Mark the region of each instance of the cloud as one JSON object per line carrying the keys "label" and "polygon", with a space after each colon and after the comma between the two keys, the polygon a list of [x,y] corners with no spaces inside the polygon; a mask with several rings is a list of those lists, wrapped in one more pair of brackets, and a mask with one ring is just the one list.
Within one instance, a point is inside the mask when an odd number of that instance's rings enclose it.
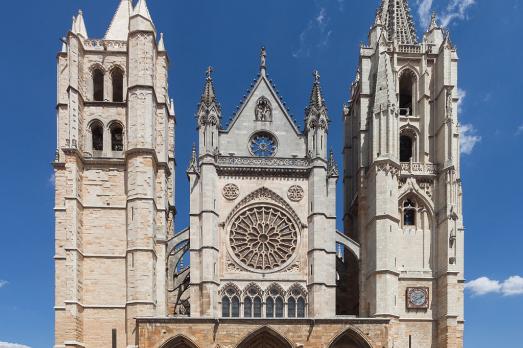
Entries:
{"label": "cloud", "polygon": [[482,140],[481,136],[477,135],[477,131],[472,124],[464,124],[460,125],[460,129],[461,137],[460,136],[461,153],[466,155],[470,155],[473,151],[476,145]]}
{"label": "cloud", "polygon": [[522,134],[523,134],[523,125],[520,125],[517,129],[515,135],[518,136]]}
{"label": "cloud", "polygon": [[510,296],[523,295],[523,277],[517,276],[512,276],[502,282],[496,280],[492,280],[486,277],[482,277],[475,280],[469,282],[465,284],[465,289],[469,290],[474,296],[481,296],[489,294],[501,294],[504,296]]}
{"label": "cloud", "polygon": [[8,285],[9,283],[9,282],[4,280],[0,280],[0,288],[2,288]]}
{"label": "cloud", "polygon": [[463,109],[462,109],[467,93],[465,90],[458,88],[457,91],[458,104],[457,105],[458,110],[458,114],[461,114]]}
{"label": "cloud", "polygon": [[4,342],[0,342],[0,348],[30,348],[30,347],[25,345],[13,343]]}
{"label": "cloud", "polygon": [[[476,4],[476,0],[450,0],[447,6],[438,13],[438,17],[443,27],[448,27],[453,21],[458,20],[463,20],[467,19],[467,12],[472,5]],[[428,27],[431,18],[431,14],[433,7],[434,0],[417,0],[416,2],[418,6],[418,14],[420,23],[424,28]]]}
{"label": "cloud", "polygon": [[[328,46],[333,31],[329,27],[331,19],[326,6],[320,6],[321,1],[314,1],[317,9],[317,14],[311,19],[309,21],[305,29],[301,33],[299,37],[299,47],[293,53],[293,57],[297,58],[310,56],[312,52],[315,48],[323,48]],[[343,9],[344,0],[337,0],[339,10],[342,11]]]}

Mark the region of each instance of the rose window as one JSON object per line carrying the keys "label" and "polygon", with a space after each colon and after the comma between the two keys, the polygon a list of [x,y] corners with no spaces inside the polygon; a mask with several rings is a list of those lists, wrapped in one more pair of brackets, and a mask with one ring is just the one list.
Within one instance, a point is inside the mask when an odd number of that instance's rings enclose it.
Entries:
{"label": "rose window", "polygon": [[278,208],[266,206],[257,206],[246,210],[239,214],[232,222],[230,232],[230,246],[235,257],[246,266],[250,268],[264,271],[273,270],[286,264],[292,257],[296,249],[298,241],[298,233],[296,225],[291,217],[286,213]]}
{"label": "rose window", "polygon": [[260,157],[268,157],[273,156],[276,151],[277,145],[276,141],[272,135],[268,133],[262,132],[264,133],[258,133],[253,136],[250,141],[250,149],[253,155]]}

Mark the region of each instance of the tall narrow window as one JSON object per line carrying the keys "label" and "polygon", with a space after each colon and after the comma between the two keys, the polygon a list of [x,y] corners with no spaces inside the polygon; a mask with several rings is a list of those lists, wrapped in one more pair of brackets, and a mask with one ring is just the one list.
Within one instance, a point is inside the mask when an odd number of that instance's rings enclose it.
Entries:
{"label": "tall narrow window", "polygon": [[224,318],[230,317],[230,301],[229,297],[225,296],[223,296],[222,299],[222,317],[226,317]]}
{"label": "tall narrow window", "polygon": [[293,318],[296,317],[296,300],[292,297],[290,297],[288,301],[288,316],[289,318]]}
{"label": "tall narrow window", "polygon": [[255,318],[259,318],[262,317],[262,302],[260,297],[255,297],[254,302],[254,316]]}
{"label": "tall narrow window", "polygon": [[244,300],[244,316],[245,318],[249,318],[252,317],[252,300],[250,297],[246,297]]}
{"label": "tall narrow window", "polygon": [[282,298],[281,297],[277,297],[275,302],[276,306],[275,317],[280,318],[282,318],[284,315],[284,303]]}
{"label": "tall narrow window", "polygon": [[405,226],[415,226],[416,224],[416,204],[411,200],[406,200],[404,204],[404,209],[403,213],[404,223]]}
{"label": "tall narrow window", "polygon": [[113,102],[122,102],[124,101],[123,96],[123,83],[124,75],[122,70],[118,68],[116,68],[112,71],[111,76],[112,82]]}
{"label": "tall narrow window", "polygon": [[269,318],[273,318],[274,316],[274,301],[272,297],[268,297],[266,301],[266,317]]}
{"label": "tall narrow window", "polygon": [[399,97],[400,109],[400,115],[405,116],[414,116],[414,111],[413,106],[414,104],[416,76],[411,70],[407,70],[402,73],[399,84],[400,93]]}
{"label": "tall narrow window", "polygon": [[300,297],[297,302],[297,317],[300,318],[304,318],[305,316],[305,300],[301,297]]}
{"label": "tall narrow window", "polygon": [[240,307],[240,303],[238,297],[234,296],[232,299],[232,307],[231,316],[235,318],[239,317]]}
{"label": "tall narrow window", "polygon": [[95,124],[91,127],[92,139],[92,149],[95,151],[103,151],[103,128],[101,124]]}
{"label": "tall narrow window", "polygon": [[104,99],[104,74],[102,70],[100,69],[95,69],[93,72],[93,100],[96,101],[103,101]]}
{"label": "tall narrow window", "polygon": [[407,135],[401,135],[400,138],[400,162],[410,162],[412,158],[413,154],[413,141],[411,137]]}
{"label": "tall narrow window", "polygon": [[123,151],[123,131],[121,126],[119,125],[114,125],[111,129],[111,147],[112,151]]}

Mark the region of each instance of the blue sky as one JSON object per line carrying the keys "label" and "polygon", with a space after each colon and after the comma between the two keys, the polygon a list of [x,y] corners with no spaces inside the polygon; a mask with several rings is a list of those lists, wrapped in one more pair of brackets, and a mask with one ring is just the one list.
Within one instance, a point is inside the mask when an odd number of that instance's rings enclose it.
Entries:
{"label": "blue sky", "polygon": [[[419,29],[424,27],[432,9],[436,10],[450,29],[460,57],[461,120],[464,136],[462,168],[466,233],[466,276],[469,281],[466,298],[466,348],[503,347],[523,347],[522,313],[523,309],[523,242],[522,195],[523,114],[518,104],[523,95],[523,50],[521,43],[523,4],[522,0],[410,0]],[[368,30],[373,21],[378,0],[272,0],[256,1],[234,0],[223,1],[201,0],[149,0],[149,6],[157,28],[165,33],[166,45],[171,59],[170,92],[176,103],[178,125],[177,152],[178,170],[176,202],[178,210],[177,230],[186,226],[188,185],[184,174],[196,133],[194,115],[203,84],[205,67],[213,64],[216,88],[225,119],[229,118],[257,72],[259,49],[263,44],[267,47],[269,73],[297,119],[301,123],[311,86],[313,69],[321,71],[323,88],[333,124],[330,130],[330,142],[340,163],[342,138],[341,113],[356,67],[359,43],[366,40]],[[70,27],[72,14],[83,8],[89,36],[102,38],[119,0],[62,0],[42,1],[4,1],[0,28],[5,36],[0,62],[4,68],[0,80],[0,90],[2,129],[0,147],[3,151],[0,174],[0,341],[22,344],[31,348],[51,347],[53,343],[53,187],[50,180],[55,147],[56,54],[60,47],[59,39]],[[0,348],[25,347],[1,342]],[[338,212],[343,206],[340,198]]]}

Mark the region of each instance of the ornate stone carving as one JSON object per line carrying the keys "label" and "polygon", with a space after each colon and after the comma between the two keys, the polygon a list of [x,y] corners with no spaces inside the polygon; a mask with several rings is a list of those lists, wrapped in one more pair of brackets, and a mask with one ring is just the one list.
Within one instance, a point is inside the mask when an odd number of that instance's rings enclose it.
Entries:
{"label": "ornate stone carving", "polygon": [[256,104],[255,113],[255,117],[256,121],[272,121],[272,107],[270,102],[267,98],[262,96],[257,100]]}
{"label": "ornate stone carving", "polygon": [[226,259],[226,268],[227,272],[238,273],[240,272],[244,272],[244,269],[243,269],[237,265],[235,261],[233,260],[232,259],[229,254],[227,254]]}
{"label": "ornate stone carving", "polygon": [[226,198],[228,200],[235,200],[239,195],[239,189],[237,185],[233,184],[226,184],[223,189],[223,191],[222,193],[225,199]]}
{"label": "ornate stone carving", "polygon": [[248,268],[263,271],[272,271],[285,265],[295,253],[298,242],[298,227],[289,214],[278,208],[266,205],[258,205],[247,209],[236,216],[231,226],[230,231],[229,241],[231,249],[237,259]]}
{"label": "ornate stone carving", "polygon": [[304,195],[304,191],[302,187],[297,185],[293,185],[288,189],[288,193],[287,194],[289,199],[294,202],[298,202],[302,200]]}
{"label": "ornate stone carving", "polygon": [[288,267],[285,271],[287,273],[298,273],[300,270],[300,264],[299,262],[295,262],[295,263]]}

